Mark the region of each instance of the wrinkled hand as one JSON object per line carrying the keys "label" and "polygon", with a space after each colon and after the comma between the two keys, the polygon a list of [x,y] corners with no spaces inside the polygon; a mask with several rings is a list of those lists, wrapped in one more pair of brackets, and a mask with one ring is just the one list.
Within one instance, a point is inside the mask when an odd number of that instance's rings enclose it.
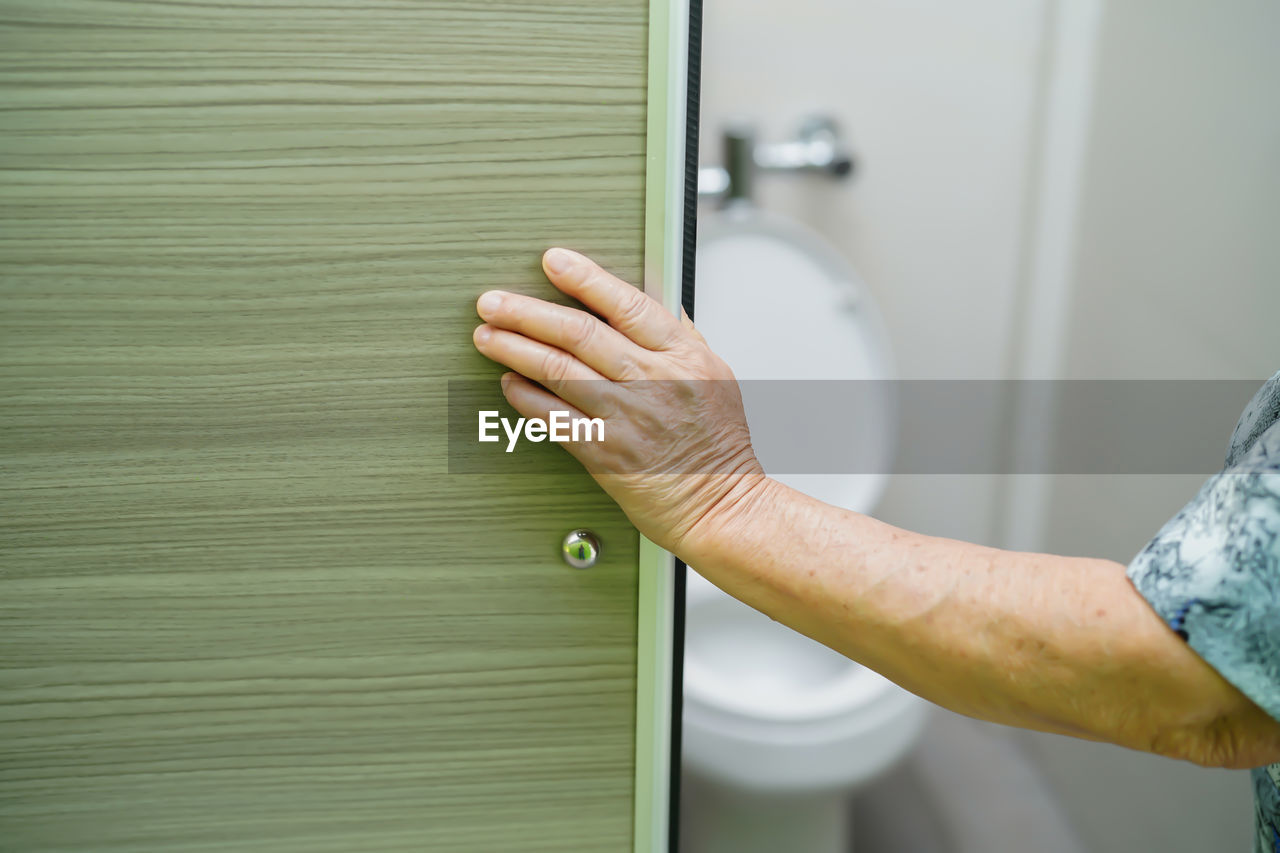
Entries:
{"label": "wrinkled hand", "polygon": [[686,315],[677,320],[666,308],[639,289],[611,275],[587,257],[562,249],[552,249],[543,255],[543,267],[552,284],[599,315],[511,292],[489,291],[478,298],[477,311],[485,322],[473,332],[479,352],[515,371],[502,376],[503,395],[521,416],[548,419],[552,410],[604,420],[604,441],[565,444],[646,537],[680,555],[688,539],[698,528],[713,524],[752,494],[765,478],[752,449],[739,389],[730,368],[714,354]]}

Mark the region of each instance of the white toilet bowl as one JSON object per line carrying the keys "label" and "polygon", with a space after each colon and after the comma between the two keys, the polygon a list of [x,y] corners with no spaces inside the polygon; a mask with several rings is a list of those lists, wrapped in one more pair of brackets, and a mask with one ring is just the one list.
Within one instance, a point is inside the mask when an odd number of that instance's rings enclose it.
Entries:
{"label": "white toilet bowl", "polygon": [[[704,793],[696,809],[681,815],[688,853],[717,850],[819,852],[848,850],[846,795],[904,758],[922,731],[928,704],[867,669],[742,604],[690,570],[687,599],[682,737],[684,767]],[[739,380],[889,380],[893,374],[885,330],[867,292],[844,259],[799,224],[745,206],[701,225],[697,260],[696,323],[711,346],[734,370]],[[870,512],[885,487],[896,417],[891,394],[883,394],[883,404],[856,413],[861,452],[880,461],[859,473],[770,473],[791,486],[850,510]],[[748,421],[754,425],[767,413],[753,410],[753,395],[743,390]],[[769,447],[762,447],[753,426],[757,452],[768,469]]]}

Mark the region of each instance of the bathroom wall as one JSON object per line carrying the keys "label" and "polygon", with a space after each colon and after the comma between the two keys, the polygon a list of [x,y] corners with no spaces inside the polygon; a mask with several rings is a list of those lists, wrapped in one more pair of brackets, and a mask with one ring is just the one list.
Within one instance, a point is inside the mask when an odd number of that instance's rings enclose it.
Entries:
{"label": "bathroom wall", "polygon": [[[759,203],[804,222],[832,242],[860,270],[886,317],[902,377],[991,379],[1025,376],[1028,335],[1048,334],[1058,342],[1033,374],[1099,378],[1262,378],[1280,368],[1280,339],[1269,326],[1280,313],[1280,240],[1274,239],[1280,202],[1280,120],[1267,87],[1280,77],[1280,7],[1271,0],[1130,0],[1104,3],[1088,102],[1088,133],[1074,239],[1067,246],[1065,310],[1054,311],[1048,328],[1025,327],[1022,312],[1039,283],[1027,270],[1036,206],[1042,201],[1040,125],[1055,17],[1074,0],[705,0],[701,160],[720,163],[719,129],[730,116],[756,120],[763,140],[781,140],[813,110],[830,113],[843,123],[860,165],[855,179],[842,185],[815,178],[761,176]],[[1042,770],[1085,848],[1094,851],[1248,849],[1250,804],[1247,778],[1065,738],[1001,730]],[[942,536],[1127,560],[1196,487],[1201,477],[1059,477],[1029,507],[1038,524],[1010,530],[1011,478],[955,476],[896,477],[876,515],[893,523]]]}
{"label": "bathroom wall", "polygon": [[[1271,0],[1128,0],[1108,4],[1101,32],[1087,165],[1085,169],[1062,369],[1069,378],[1263,379],[1280,369],[1280,239],[1280,111],[1276,110],[1275,83],[1280,77],[1280,5]],[[1051,736],[1024,734],[1092,851],[1249,849],[1251,811],[1246,774],[1201,770],[1181,763]],[[1048,494],[1042,548],[1109,558],[1127,563],[1159,526],[1190,498],[1204,478],[1199,476],[1056,477]],[[1191,412],[1186,416],[1215,419],[1223,451],[1238,412]],[[1159,425],[1153,425],[1152,441],[1159,441]]]}

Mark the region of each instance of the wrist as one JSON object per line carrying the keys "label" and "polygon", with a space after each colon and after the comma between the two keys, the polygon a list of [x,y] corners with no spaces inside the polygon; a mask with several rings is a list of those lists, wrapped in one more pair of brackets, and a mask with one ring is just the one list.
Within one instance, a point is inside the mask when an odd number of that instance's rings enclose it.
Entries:
{"label": "wrist", "polygon": [[768,519],[779,511],[785,486],[760,471],[739,476],[733,480],[715,502],[684,532],[674,551],[684,562],[695,567],[712,563],[728,557],[735,547],[751,547],[749,538],[768,528]]}

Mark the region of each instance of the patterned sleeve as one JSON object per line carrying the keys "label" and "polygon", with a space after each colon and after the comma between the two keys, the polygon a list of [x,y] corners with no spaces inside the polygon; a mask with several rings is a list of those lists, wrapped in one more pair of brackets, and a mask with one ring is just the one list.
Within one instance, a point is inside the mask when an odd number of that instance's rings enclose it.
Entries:
{"label": "patterned sleeve", "polygon": [[[1206,662],[1272,716],[1280,721],[1280,421],[1250,437],[1244,453],[1234,444],[1225,470],[1210,478],[1191,501],[1171,519],[1131,562],[1126,573],[1139,592]],[[1249,409],[1241,424],[1249,422]]]}

